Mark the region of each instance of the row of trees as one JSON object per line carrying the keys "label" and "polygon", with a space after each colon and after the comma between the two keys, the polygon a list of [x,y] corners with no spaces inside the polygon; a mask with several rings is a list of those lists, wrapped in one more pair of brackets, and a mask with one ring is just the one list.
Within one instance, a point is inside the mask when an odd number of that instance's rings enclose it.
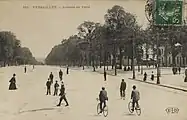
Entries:
{"label": "row of trees", "polygon": [[37,64],[37,62],[35,58],[33,56],[30,50],[26,47],[22,47],[21,44],[20,40],[18,40],[14,34],[12,32],[8,31],[1,31],[0,34],[0,60],[4,66],[5,65],[7,64],[9,65],[16,64],[20,65],[18,64]]}
{"label": "row of trees", "polygon": [[[134,15],[128,12],[124,11],[123,7],[116,5],[110,9],[109,8],[107,12],[104,17],[105,21],[104,26],[99,23],[95,23],[90,21],[86,21],[78,26],[77,31],[78,29],[78,35],[73,35],[67,39],[62,40],[61,44],[55,46],[48,55],[46,59],[46,64],[54,64],[83,65],[81,66],[87,65],[91,65],[95,68],[95,67],[105,65],[103,66],[111,65],[117,67],[117,64],[119,64],[119,68],[122,68],[122,61],[124,56],[129,59],[136,59],[138,65],[142,64],[143,50],[145,48],[147,52],[149,48],[154,50],[152,51],[156,51],[156,45],[157,40],[156,33],[160,32],[159,35],[159,41],[160,45],[165,45],[167,48],[166,52],[172,48],[173,59],[179,51],[178,49],[175,49],[174,45],[177,43],[181,43],[183,49],[183,55],[186,56],[186,51],[187,40],[186,42],[187,34],[187,27],[183,26],[184,27],[163,28],[159,30],[154,30],[153,26],[149,25],[144,31],[138,24]],[[133,44],[134,46],[134,52],[133,49]],[[156,52],[154,53],[156,56]]]}

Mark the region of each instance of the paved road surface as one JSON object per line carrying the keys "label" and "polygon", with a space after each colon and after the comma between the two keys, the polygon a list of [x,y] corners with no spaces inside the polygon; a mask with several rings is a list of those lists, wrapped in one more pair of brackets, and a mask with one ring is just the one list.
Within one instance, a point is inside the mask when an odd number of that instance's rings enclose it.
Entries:
{"label": "paved road surface", "polygon": [[[119,84],[121,80],[121,77],[112,76],[108,76],[108,81],[106,82],[103,81],[103,75],[101,74],[90,72],[84,72],[80,70],[71,70],[69,75],[65,75],[64,78],[67,93],[67,97],[70,104],[70,107],[64,107],[64,105],[60,107],[56,107],[58,101],[58,97],[50,96],[45,96],[46,92],[45,83],[51,70],[54,74],[57,80],[58,76],[59,67],[41,66],[36,66],[34,71],[31,70],[32,66],[31,66],[26,74],[23,73],[23,67],[19,67],[1,68],[0,71],[0,118],[3,120],[60,120],[64,119],[67,120],[101,120],[105,119],[110,120],[129,120],[162,120],[160,119],[169,120],[187,120],[186,110],[187,112],[187,106],[186,102],[187,98],[187,93],[182,92],[169,89],[129,80],[127,78],[132,75],[124,75],[128,88],[126,92],[127,96],[126,100],[121,100],[119,96]],[[142,110],[142,115],[138,116],[133,114],[129,114],[127,107],[127,105],[130,99],[130,93],[134,84],[136,84],[141,93],[141,100],[140,102]],[[96,114],[96,107],[97,103],[96,99],[102,86],[105,86],[108,92],[109,99],[108,103],[109,109],[109,114],[106,119],[102,116]],[[17,82],[19,89],[16,91],[8,91],[8,82],[14,71],[17,75]],[[168,114],[164,111],[168,107],[178,107],[180,110],[178,114]]]}

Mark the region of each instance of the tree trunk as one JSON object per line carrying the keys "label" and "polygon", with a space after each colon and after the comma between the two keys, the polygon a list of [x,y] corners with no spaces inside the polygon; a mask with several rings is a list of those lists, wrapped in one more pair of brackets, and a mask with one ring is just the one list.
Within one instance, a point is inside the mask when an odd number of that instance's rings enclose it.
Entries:
{"label": "tree trunk", "polygon": [[102,54],[100,49],[100,54],[99,63],[101,69],[102,66]]}
{"label": "tree trunk", "polygon": [[119,63],[120,61],[119,65],[120,64],[119,68],[122,69],[122,62],[123,58],[122,49],[121,47],[119,48],[120,54],[119,58],[120,56],[119,61],[120,59]]}
{"label": "tree trunk", "polygon": [[165,67],[168,67],[168,58],[167,60],[168,56],[168,46],[166,44],[165,46],[164,56],[165,60]]}
{"label": "tree trunk", "polygon": [[175,49],[173,45],[172,47],[172,62],[173,66],[172,64],[173,67],[176,66],[176,62],[175,59],[176,55],[175,54]]}
{"label": "tree trunk", "polygon": [[133,67],[133,61],[131,57],[131,72]]}
{"label": "tree trunk", "polygon": [[96,56],[92,55],[92,60],[93,70],[95,73],[95,57]]}

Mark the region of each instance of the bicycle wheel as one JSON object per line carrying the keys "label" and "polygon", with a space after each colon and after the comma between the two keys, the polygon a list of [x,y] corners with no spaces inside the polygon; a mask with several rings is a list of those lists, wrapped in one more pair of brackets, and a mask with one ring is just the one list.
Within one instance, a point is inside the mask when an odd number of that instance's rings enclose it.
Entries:
{"label": "bicycle wheel", "polygon": [[98,103],[97,108],[97,114],[100,114],[100,103]]}
{"label": "bicycle wheel", "polygon": [[103,113],[104,117],[107,117],[108,113],[108,106],[106,105],[103,110]]}
{"label": "bicycle wheel", "polygon": [[128,108],[130,113],[133,113],[132,108],[132,102],[131,100],[128,104]]}
{"label": "bicycle wheel", "polygon": [[138,116],[142,115],[141,114],[141,110],[140,105],[138,109],[137,106],[135,109]]}

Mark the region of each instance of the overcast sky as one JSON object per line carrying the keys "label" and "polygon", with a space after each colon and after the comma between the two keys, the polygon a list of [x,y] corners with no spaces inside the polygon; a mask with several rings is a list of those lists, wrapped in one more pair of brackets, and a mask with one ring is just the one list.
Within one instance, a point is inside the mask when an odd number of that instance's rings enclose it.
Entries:
{"label": "overcast sky", "polygon": [[[126,0],[124,1],[96,1],[98,2],[90,1],[76,1],[78,2],[72,1],[57,1],[49,2],[51,1],[29,2],[22,1],[16,2],[12,2],[0,1],[0,30],[7,30],[11,31],[16,34],[17,38],[21,40],[22,46],[29,47],[33,54],[37,58],[42,58],[46,57],[48,53],[49,53],[53,46],[59,44],[63,38],[66,38],[76,33],[78,25],[86,20],[97,22],[104,23],[104,15],[108,9],[115,5],[120,5],[126,10],[136,15],[140,25],[146,25],[147,21],[145,17],[144,8],[145,2],[141,0]],[[43,5],[55,5],[58,7],[54,9],[38,9],[32,7],[34,6],[39,6]],[[90,6],[90,8],[58,8],[65,6]],[[30,8],[23,8],[23,6],[27,6]]]}

